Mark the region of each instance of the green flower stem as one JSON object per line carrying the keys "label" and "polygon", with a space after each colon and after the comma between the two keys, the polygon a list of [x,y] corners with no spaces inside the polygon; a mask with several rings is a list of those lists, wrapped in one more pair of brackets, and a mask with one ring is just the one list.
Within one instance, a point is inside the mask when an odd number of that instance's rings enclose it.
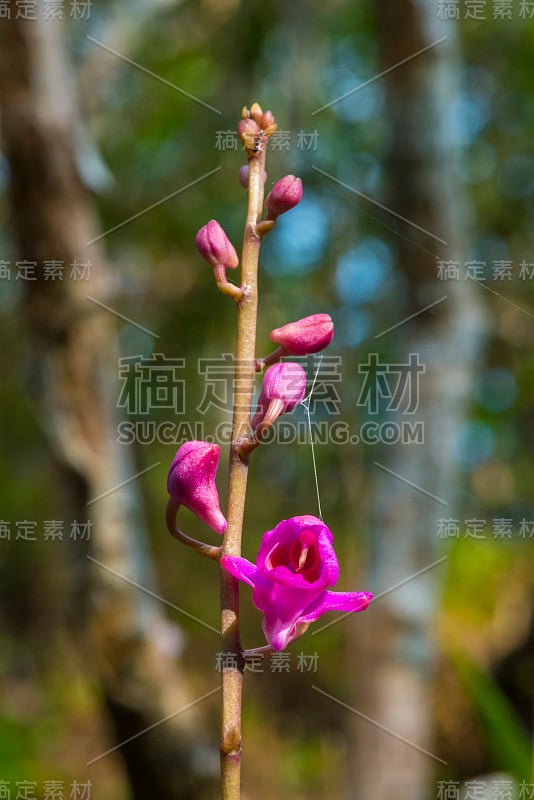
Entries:
{"label": "green flower stem", "polygon": [[237,302],[242,298],[242,289],[227,280],[226,275],[226,267],[219,265],[214,268],[214,277],[215,277],[218,289],[224,294],[229,296]]}
{"label": "green flower stem", "polygon": [[189,536],[176,526],[176,516],[180,506],[171,497],[167,503],[166,516],[166,520],[167,528],[173,537],[182,543],[196,551],[199,555],[219,561],[222,552],[222,547],[212,546],[199,541]]}
{"label": "green flower stem", "polygon": [[285,353],[284,349],[281,346],[267,356],[261,359],[258,359],[256,363],[256,371],[263,372],[266,367],[278,362],[283,357]]}
{"label": "green flower stem", "polygon": [[275,400],[269,409],[263,421],[258,426],[255,431],[253,436],[245,440],[241,440],[239,444],[239,453],[242,459],[248,458],[255,449],[260,446],[279,416],[283,413],[283,405],[281,400]]}
{"label": "green flower stem", "polygon": [[[265,152],[267,136],[259,153],[249,153],[248,208],[244,234],[241,264],[241,283],[242,295],[237,303],[237,328],[236,369],[233,396],[233,420],[227,512],[228,526],[223,539],[222,553],[234,556],[241,556],[241,543],[249,458],[240,456],[239,443],[249,437],[251,407],[256,367],[256,331],[258,298],[257,285],[258,260],[261,241],[256,229],[263,208]],[[232,664],[223,668],[221,676],[222,684],[221,773],[223,800],[240,800],[241,736],[241,706],[244,659],[241,647],[239,627],[239,603],[238,580],[220,568],[222,653],[233,655]]]}

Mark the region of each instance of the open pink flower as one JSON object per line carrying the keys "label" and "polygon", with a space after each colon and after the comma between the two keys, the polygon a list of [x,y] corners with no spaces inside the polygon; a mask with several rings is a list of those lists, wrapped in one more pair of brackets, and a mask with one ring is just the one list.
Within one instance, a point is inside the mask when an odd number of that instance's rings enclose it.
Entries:
{"label": "open pink flower", "polygon": [[196,440],[191,440],[183,444],[176,453],[170,467],[167,482],[167,488],[172,500],[177,506],[182,505],[186,507],[217,533],[222,534],[227,526],[227,522],[220,509],[219,498],[215,480],[221,448],[218,445]]}
{"label": "open pink flower", "polygon": [[255,606],[264,613],[263,630],[270,645],[277,651],[283,650],[294,639],[323,614],[332,610],[352,612],[365,610],[374,596],[366,592],[332,592],[327,589],[336,583],[338,576],[338,562],[333,547],[333,536],[327,526],[311,514],[283,520],[272,530],[265,533],[262,539],[255,565],[243,558],[224,555],[219,563],[233,576],[253,587],[253,601]]}

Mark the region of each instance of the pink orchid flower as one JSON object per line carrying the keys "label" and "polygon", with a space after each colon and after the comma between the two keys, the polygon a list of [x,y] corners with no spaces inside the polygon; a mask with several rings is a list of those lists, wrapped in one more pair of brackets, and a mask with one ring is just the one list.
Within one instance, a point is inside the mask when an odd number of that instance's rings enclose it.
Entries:
{"label": "pink orchid flower", "polygon": [[374,596],[367,592],[333,592],[327,589],[336,583],[338,576],[338,562],[333,547],[333,536],[327,526],[319,519],[309,514],[284,520],[263,536],[255,565],[243,558],[223,555],[220,565],[235,577],[253,587],[253,601],[255,606],[264,613],[263,629],[268,642],[276,651],[281,651],[294,639],[305,631],[309,624],[328,611],[352,612],[365,610]]}

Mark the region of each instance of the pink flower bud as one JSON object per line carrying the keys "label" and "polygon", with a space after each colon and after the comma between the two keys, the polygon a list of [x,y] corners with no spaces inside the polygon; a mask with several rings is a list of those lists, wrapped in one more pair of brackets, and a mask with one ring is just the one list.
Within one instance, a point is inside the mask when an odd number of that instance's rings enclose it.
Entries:
{"label": "pink flower bud", "polygon": [[331,343],[334,333],[334,323],[328,314],[319,313],[306,317],[273,330],[270,334],[271,341],[282,347],[285,355],[307,355],[321,351]]}
{"label": "pink flower bud", "polygon": [[248,163],[247,165],[241,166],[239,170],[239,181],[242,187],[246,190],[248,189],[249,181],[249,168]]}
{"label": "pink flower bud", "polygon": [[261,121],[263,113],[261,106],[256,102],[254,102],[251,107],[249,113],[250,117],[261,127]]}
{"label": "pink flower bud", "polygon": [[242,119],[251,119],[267,137],[277,130],[277,125],[273,113],[269,110],[264,112],[259,104],[255,101],[249,110],[246,106],[242,109]]}
{"label": "pink flower bud", "polygon": [[219,498],[215,482],[220,452],[219,445],[193,440],[183,444],[176,453],[169,470],[167,482],[167,488],[170,496],[178,504],[186,507],[217,533],[222,534],[227,526],[226,520],[220,509]]}
{"label": "pink flower bud", "polygon": [[236,252],[234,248],[220,224],[216,220],[212,220],[199,230],[196,237],[196,245],[201,255],[212,267],[235,268],[239,265],[239,260]]}
{"label": "pink flower bud", "polygon": [[273,365],[266,370],[263,380],[262,387],[258,401],[258,410],[252,420],[251,425],[254,430],[260,425],[272,425],[281,414],[292,411],[304,398],[306,387],[306,374],[301,365],[291,362],[281,362]]}
{"label": "pink flower bud", "polygon": [[310,514],[281,521],[276,527],[263,535],[255,565],[245,558],[223,555],[220,564],[227,572],[253,588],[253,603],[263,614],[263,629],[268,642],[276,651],[281,651],[293,640],[304,632],[310,623],[329,611],[355,612],[365,610],[374,596],[367,592],[334,592],[329,590],[338,580],[338,561],[334,550],[332,533],[322,521]]}
{"label": "pink flower bud", "polygon": [[261,118],[258,124],[260,125],[261,130],[265,131],[275,124],[275,119],[273,113],[269,110],[262,114]]}
{"label": "pink flower bud", "polygon": [[253,150],[257,138],[261,132],[257,123],[252,118],[247,118],[239,121],[237,128],[237,133],[243,144],[247,150]]}
{"label": "pink flower bud", "polygon": [[291,175],[287,175],[278,181],[267,196],[266,203],[267,214],[265,219],[274,220],[280,215],[288,211],[297,205],[302,199],[303,192],[301,179]]}

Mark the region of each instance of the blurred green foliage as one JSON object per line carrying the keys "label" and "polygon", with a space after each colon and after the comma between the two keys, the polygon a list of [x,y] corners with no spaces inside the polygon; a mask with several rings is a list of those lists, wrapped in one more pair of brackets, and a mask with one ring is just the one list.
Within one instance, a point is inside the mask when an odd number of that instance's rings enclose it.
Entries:
{"label": "blurred green foliage", "polygon": [[[269,329],[314,311],[327,311],[336,318],[336,340],[328,354],[343,357],[340,418],[353,425],[356,419],[357,366],[369,349],[369,338],[397,318],[405,289],[401,270],[393,262],[389,245],[395,233],[388,218],[325,182],[311,168],[313,164],[337,175],[341,164],[346,181],[380,198],[391,133],[380,82],[314,117],[312,111],[380,70],[373,18],[368,3],[271,3],[206,0],[198,2],[143,4],[139,29],[123,3],[94,4],[89,22],[69,25],[69,44],[80,88],[82,119],[92,150],[79,154],[106,231],[174,192],[175,196],[105,237],[115,290],[114,306],[159,335],[158,341],[126,325],[117,325],[122,357],[160,353],[185,360],[186,421],[214,429],[225,417],[223,412],[196,413],[205,388],[197,361],[233,351],[235,309],[217,295],[208,269],[195,251],[194,234],[208,219],[217,217],[237,246],[241,237],[245,199],[236,174],[244,160],[241,151],[216,149],[217,132],[234,130],[241,106],[257,100],[274,111],[281,129],[294,132],[290,150],[270,153],[267,187],[287,171],[302,176],[307,203],[283,220],[262,254],[259,350],[267,351]],[[502,654],[495,650],[491,622],[511,574],[524,591],[524,610],[532,599],[532,537],[516,537],[520,518],[534,519],[532,481],[534,359],[532,353],[533,278],[519,279],[519,262],[534,263],[531,216],[534,212],[534,111],[531,61],[534,21],[460,22],[460,93],[451,112],[451,141],[460,152],[454,168],[468,195],[472,227],[469,250],[457,259],[511,260],[513,279],[479,287],[491,320],[487,353],[473,397],[469,426],[456,444],[464,483],[459,517],[514,519],[514,542],[465,541],[444,542],[449,555],[443,605],[435,622],[444,646],[460,646],[464,654],[456,662],[468,695],[482,717],[479,734],[489,745],[481,766],[524,777],[527,745],[508,702],[474,658],[486,664]],[[71,778],[75,752],[49,760],[51,741],[60,753],[72,735],[83,752],[88,740],[72,719],[80,717],[91,731],[90,742],[97,751],[105,736],[98,721],[97,698],[80,656],[57,662],[57,650],[43,646],[63,621],[62,596],[55,579],[69,544],[3,542],[1,635],[6,644],[1,679],[7,693],[16,676],[39,703],[5,708],[0,716],[2,779],[41,779],[52,762],[58,765],[53,777]],[[344,753],[343,724],[316,705],[306,714],[302,683],[309,689],[314,675],[249,675],[244,729],[249,741],[245,778],[260,791],[301,799],[341,796]],[[62,518],[62,512],[39,418],[27,391],[33,380],[28,337],[18,310],[19,286],[12,280],[1,300],[4,346],[0,352],[4,414],[0,493],[4,520]],[[162,461],[143,483],[148,531],[163,596],[216,626],[218,591],[211,565],[180,549],[164,531],[165,473],[176,446],[156,441],[135,446],[139,468]],[[261,533],[286,516],[317,512],[310,448],[279,446],[257,453],[250,481],[244,554],[253,559]],[[366,542],[365,483],[359,469],[372,455],[348,448],[359,481],[347,510],[348,458],[333,444],[316,451],[323,509],[347,560],[358,558]],[[346,627],[350,620],[293,646],[292,651],[318,652],[321,673],[341,696],[347,683]],[[185,616],[174,617],[186,635],[184,661],[191,673],[213,682],[217,639]],[[220,110],[219,115],[90,43],[87,34],[106,43],[173,84]],[[243,637],[248,646],[262,643],[260,617],[247,598],[243,605]],[[120,760],[114,756],[101,787],[111,797],[122,793]],[[82,681],[84,688],[65,697],[42,674],[57,669],[61,687]],[[317,150],[296,149],[295,134],[318,131]],[[346,264],[353,292],[347,302],[336,289]],[[16,258],[8,231],[0,237],[4,258]],[[341,589],[355,588],[341,557]],[[266,752],[281,766],[275,777],[260,756]],[[188,190],[178,190],[219,166],[220,171]],[[223,494],[226,477],[223,455],[218,481]],[[399,343],[384,345],[384,356],[394,356]],[[372,283],[365,276],[376,268],[382,278]],[[164,411],[149,416],[155,422],[168,418]],[[9,215],[4,197],[0,209],[4,222]],[[202,533],[191,517],[188,531]]]}
{"label": "blurred green foliage", "polygon": [[532,755],[528,733],[522,729],[520,721],[506,697],[484,671],[463,653],[454,655],[453,661],[467,690],[481,717],[496,769],[514,776],[518,782],[524,781],[529,782],[532,778]]}

